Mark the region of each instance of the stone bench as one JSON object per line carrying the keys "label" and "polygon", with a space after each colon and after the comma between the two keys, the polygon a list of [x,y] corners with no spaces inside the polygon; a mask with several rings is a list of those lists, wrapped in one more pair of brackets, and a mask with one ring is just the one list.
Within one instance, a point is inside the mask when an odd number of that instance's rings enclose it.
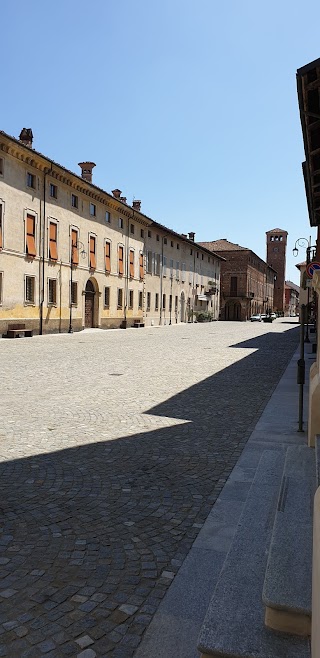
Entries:
{"label": "stone bench", "polygon": [[7,333],[2,335],[4,336],[2,337],[9,338],[16,338],[21,337],[21,335],[25,336],[26,337],[32,337],[33,335],[33,330],[27,329],[26,328],[25,324],[20,323],[22,324],[9,324],[7,329]]}

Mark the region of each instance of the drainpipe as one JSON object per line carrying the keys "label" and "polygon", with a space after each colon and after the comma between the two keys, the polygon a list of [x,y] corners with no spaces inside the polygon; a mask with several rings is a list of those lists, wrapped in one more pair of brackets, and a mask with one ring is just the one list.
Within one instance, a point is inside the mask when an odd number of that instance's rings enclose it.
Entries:
{"label": "drainpipe", "polygon": [[162,325],[162,313],[163,307],[162,309],[163,299],[163,260],[164,246],[163,248],[164,242],[164,236],[162,236],[162,245],[161,262],[161,266],[160,275],[161,273],[160,280],[160,312],[159,325]]}
{"label": "drainpipe", "polygon": [[52,162],[51,167],[49,171],[45,171],[44,176],[43,201],[43,217],[44,218],[40,217],[40,278],[41,282],[40,299],[40,306],[39,331],[39,335],[43,335],[43,314],[44,296],[45,274],[45,240],[46,218],[46,183],[47,175],[52,174]]}

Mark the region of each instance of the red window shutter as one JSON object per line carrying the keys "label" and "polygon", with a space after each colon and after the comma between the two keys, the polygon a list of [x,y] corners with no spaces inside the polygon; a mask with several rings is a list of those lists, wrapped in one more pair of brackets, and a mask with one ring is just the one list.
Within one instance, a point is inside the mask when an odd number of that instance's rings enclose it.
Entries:
{"label": "red window shutter", "polygon": [[76,230],[72,230],[71,234],[72,250],[72,261],[73,265],[78,265],[79,263],[79,256],[77,243],[78,241],[78,235]]}
{"label": "red window shutter", "polygon": [[130,251],[130,278],[134,278],[134,252],[132,251]]}
{"label": "red window shutter", "polygon": [[30,215],[27,215],[27,224],[26,247],[26,251],[28,255],[34,257],[36,256],[35,235],[35,217]]}
{"label": "red window shutter", "polygon": [[121,246],[119,246],[118,251],[119,270],[119,275],[123,275],[123,247]]}
{"label": "red window shutter", "polygon": [[144,277],[144,260],[143,255],[141,252],[139,259],[139,273],[140,279],[141,281]]}
{"label": "red window shutter", "polygon": [[90,268],[94,269],[96,268],[96,264],[95,245],[95,237],[91,236],[90,237]]}
{"label": "red window shutter", "polygon": [[51,260],[55,260],[55,262],[58,258],[57,247],[57,225],[54,223],[50,222],[49,235],[49,256]]}
{"label": "red window shutter", "polygon": [[105,245],[105,268],[107,272],[109,272],[111,271],[110,254],[110,243],[106,242]]}

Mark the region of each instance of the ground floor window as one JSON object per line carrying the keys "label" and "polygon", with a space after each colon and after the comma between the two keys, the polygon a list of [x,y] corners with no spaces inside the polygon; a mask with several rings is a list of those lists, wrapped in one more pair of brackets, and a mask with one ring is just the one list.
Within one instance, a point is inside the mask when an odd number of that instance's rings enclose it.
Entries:
{"label": "ground floor window", "polygon": [[57,301],[57,280],[55,279],[48,279],[48,305],[56,305]]}
{"label": "ground floor window", "polygon": [[155,311],[157,311],[159,307],[159,295],[157,292],[155,295]]}
{"label": "ground floor window", "polygon": [[77,305],[78,301],[78,282],[74,281],[72,282],[71,293],[71,304],[73,305]]}
{"label": "ground floor window", "polygon": [[104,290],[104,307],[108,309],[109,309],[110,305],[110,287],[105,287]]}
{"label": "ground floor window", "polygon": [[129,309],[133,309],[133,306],[134,294],[133,290],[129,290]]}
{"label": "ground floor window", "polygon": [[118,290],[117,301],[117,305],[118,309],[123,307],[123,289],[121,288],[119,289]]}
{"label": "ground floor window", "polygon": [[139,299],[138,308],[141,309],[142,309],[143,305],[143,292],[141,291],[139,291]]}
{"label": "ground floor window", "polygon": [[151,294],[149,291],[147,294],[147,309],[145,310],[150,311],[151,303]]}
{"label": "ground floor window", "polygon": [[25,303],[30,304],[34,304],[35,302],[35,277],[31,276],[26,276],[25,279]]}

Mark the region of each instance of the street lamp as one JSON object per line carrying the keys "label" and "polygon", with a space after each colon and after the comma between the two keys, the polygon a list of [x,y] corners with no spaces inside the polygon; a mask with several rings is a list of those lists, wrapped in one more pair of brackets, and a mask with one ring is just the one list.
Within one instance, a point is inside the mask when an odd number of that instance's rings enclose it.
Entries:
{"label": "street lamp", "polygon": [[[72,298],[73,276],[74,253],[78,251],[81,246],[81,250],[80,254],[82,258],[85,258],[87,254],[84,244],[80,240],[73,241],[71,237],[71,242],[70,265],[70,305],[69,326],[68,333],[73,333],[72,322]],[[78,264],[78,257],[76,260],[76,264]]]}
{"label": "street lamp", "polygon": [[[304,248],[307,243],[306,252],[306,266],[310,265],[311,259],[311,250],[316,248],[315,245],[311,245],[311,235],[308,239],[303,237],[296,240],[295,245],[293,249],[293,256],[296,257],[298,256],[299,250],[297,246]],[[305,342],[308,343],[310,342],[309,337],[309,313],[310,293],[310,289],[308,285],[307,290],[307,308],[306,329]]]}

